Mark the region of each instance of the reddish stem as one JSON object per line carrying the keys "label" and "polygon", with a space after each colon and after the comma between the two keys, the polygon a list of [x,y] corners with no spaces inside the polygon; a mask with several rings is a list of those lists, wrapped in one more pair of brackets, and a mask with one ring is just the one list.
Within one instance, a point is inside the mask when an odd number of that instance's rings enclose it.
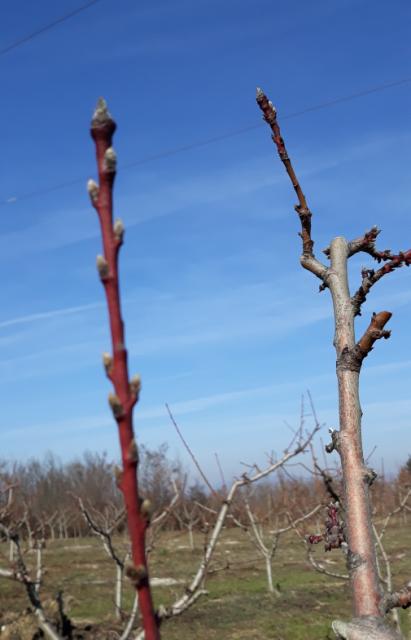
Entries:
{"label": "reddish stem", "polygon": [[142,512],[137,480],[138,454],[134,438],[132,411],[138,397],[138,392],[130,386],[123,323],[121,314],[120,291],[118,271],[118,254],[122,241],[122,235],[113,231],[113,200],[112,196],[115,173],[115,156],[110,152],[112,139],[116,126],[107,110],[104,101],[100,100],[91,124],[91,135],[95,142],[99,179],[99,186],[89,184],[89,192],[100,221],[105,261],[100,261],[99,269],[106,296],[111,334],[113,359],[106,367],[107,374],[114,386],[115,394],[110,401],[118,426],[123,469],[118,485],[123,494],[127,513],[128,527],[132,549],[132,557],[134,565],[128,572],[137,589],[140,609],[146,640],[160,640],[160,635],[149,583],[145,545],[145,534],[149,522],[147,513]]}

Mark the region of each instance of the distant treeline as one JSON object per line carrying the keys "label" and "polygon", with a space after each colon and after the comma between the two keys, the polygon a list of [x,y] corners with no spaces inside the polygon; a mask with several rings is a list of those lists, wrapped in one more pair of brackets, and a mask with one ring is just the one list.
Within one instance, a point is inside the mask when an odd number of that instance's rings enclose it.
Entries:
{"label": "distant treeline", "polygon": [[[66,538],[89,535],[88,527],[79,510],[77,498],[81,498],[84,504],[108,523],[115,520],[122,511],[122,496],[117,487],[115,464],[104,454],[85,452],[82,457],[64,464],[52,454],[48,454],[41,460],[33,459],[23,462],[0,461],[0,510],[9,501],[9,517],[21,530],[51,538]],[[189,483],[181,463],[169,459],[166,444],[154,450],[140,446],[139,479],[142,497],[151,500],[154,513],[160,513],[168,508],[178,488],[179,498],[165,522],[165,527],[176,529],[191,528],[206,528],[224,499],[227,487],[215,487],[214,492],[199,482]],[[247,499],[261,524],[271,526],[308,511],[321,501],[325,504],[340,495],[341,488],[338,473],[318,470],[314,473],[306,473],[304,477],[295,478],[283,471],[271,482],[260,483],[247,492]],[[377,477],[372,486],[374,516],[378,518],[395,508],[411,484],[411,455],[396,476],[391,478]],[[226,522],[228,527],[236,521],[247,523],[247,518],[244,512],[244,493],[239,493],[231,511],[233,517]],[[118,518],[118,531],[124,529],[124,519]]]}

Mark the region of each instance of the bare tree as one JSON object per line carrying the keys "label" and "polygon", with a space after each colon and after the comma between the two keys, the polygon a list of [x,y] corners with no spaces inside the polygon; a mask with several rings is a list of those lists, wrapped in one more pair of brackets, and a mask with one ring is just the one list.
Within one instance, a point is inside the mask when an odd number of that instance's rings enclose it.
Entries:
{"label": "bare tree", "polygon": [[[157,614],[162,621],[180,615],[195,603],[206,592],[204,587],[209,567],[231,507],[238,492],[242,487],[247,487],[263,479],[282,468],[290,461],[306,450],[320,427],[317,423],[309,433],[305,433],[302,423],[281,458],[277,459],[271,458],[265,468],[261,469],[256,465],[252,465],[249,472],[243,473],[240,478],[236,479],[221,500],[219,509],[216,516],[215,522],[205,545],[204,553],[197,571],[190,583],[186,586],[184,594],[168,607],[161,606]],[[140,630],[134,640],[144,640],[144,630]],[[175,426],[176,422],[169,408],[170,417]],[[191,455],[196,461],[197,469],[199,464],[190,448]],[[190,447],[185,440],[185,446]],[[201,476],[204,477],[203,470]]]}
{"label": "bare tree", "polygon": [[[324,253],[330,261],[330,265],[325,265],[315,257],[311,232],[311,213],[282,138],[275,108],[261,89],[257,89],[257,102],[272,133],[272,138],[296,193],[299,202],[295,208],[301,224],[302,254],[300,264],[321,280],[320,290],[329,289],[333,300],[335,331],[334,345],[336,350],[340,429],[332,433],[332,442],[327,448],[328,453],[334,449],[340,454],[343,477],[344,509],[344,536],[347,547],[347,560],[352,594],[354,619],[349,623],[335,621],[332,626],[337,635],[348,640],[376,639],[380,640],[398,637],[385,623],[384,619],[390,594],[385,594],[380,586],[371,518],[369,487],[375,477],[375,472],[366,466],[362,450],[361,413],[359,394],[359,377],[363,360],[369,353],[378,339],[389,337],[390,333],[384,327],[392,315],[388,310],[373,314],[370,324],[358,342],[355,338],[354,320],[361,312],[361,308],[371,288],[385,275],[404,265],[411,265],[411,249],[394,255],[390,250],[378,251],[375,242],[380,231],[376,226],[360,237],[350,241],[340,236],[333,239]],[[359,252],[364,252],[383,265],[377,269],[363,269],[361,273],[361,283],[354,295],[350,294],[347,270],[348,259]]]}
{"label": "bare tree", "polygon": [[104,255],[97,256],[97,267],[106,295],[112,343],[112,354],[103,354],[103,361],[107,376],[114,386],[114,393],[109,394],[109,403],[118,426],[122,460],[122,469],[118,474],[118,485],[123,494],[126,510],[129,534],[131,539],[133,566],[128,567],[128,575],[134,584],[137,592],[146,640],[159,640],[160,636],[158,618],[155,614],[149,580],[145,544],[146,531],[149,524],[151,507],[147,500],[140,499],[137,473],[139,457],[133,429],[133,409],[139,398],[141,383],[139,375],[129,379],[123,320],[121,310],[118,264],[119,249],[123,243],[124,227],[121,220],[113,221],[113,188],[116,172],[116,154],[112,146],[112,139],[116,126],[108,110],[104,100],[100,99],[94,113],[91,125],[91,135],[95,143],[99,180],[99,184],[90,179],[88,187],[91,202],[97,212],[101,228]]}
{"label": "bare tree", "polygon": [[[23,548],[19,530],[23,524],[22,520],[14,522],[11,510],[13,498],[13,485],[2,490],[1,494],[8,494],[8,498],[4,507],[0,508],[0,536],[13,544],[13,556],[9,561],[8,568],[0,567],[0,577],[14,580],[23,585],[29,602],[40,627],[45,636],[51,640],[60,640],[71,637],[71,624],[68,618],[66,628],[59,628],[47,617],[40,595],[43,573],[42,551],[44,547],[44,536],[38,537],[35,543],[36,561],[34,570],[30,571],[26,563],[25,554],[27,550],[33,550]],[[33,572],[36,577],[31,577]],[[61,604],[61,612],[63,608]]]}
{"label": "bare tree", "polygon": [[269,531],[267,536],[263,525],[256,517],[251,508],[249,499],[246,496],[245,501],[246,511],[250,525],[249,528],[243,525],[242,528],[246,530],[260,555],[264,558],[267,578],[267,587],[269,592],[278,596],[282,593],[273,585],[272,567],[272,563],[278,547],[279,541],[281,536],[289,531],[299,523],[308,519],[315,515],[320,510],[322,505],[317,505],[314,509],[298,518],[287,526],[283,527],[277,527]]}

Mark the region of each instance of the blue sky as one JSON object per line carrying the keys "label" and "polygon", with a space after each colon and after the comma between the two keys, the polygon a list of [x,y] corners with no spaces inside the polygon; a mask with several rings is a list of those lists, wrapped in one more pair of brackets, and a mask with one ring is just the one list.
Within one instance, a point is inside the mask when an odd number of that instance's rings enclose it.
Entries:
{"label": "blue sky", "polygon": [[[314,215],[314,237],[318,252],[335,235],[357,236],[375,224],[381,227],[380,247],[410,248],[409,178],[411,130],[409,122],[411,82],[289,119],[289,114],[411,75],[409,33],[411,6],[404,0],[393,4],[364,0],[322,0],[281,3],[270,0],[122,1],[102,0],[84,12],[0,57],[2,143],[0,197],[0,263],[3,274],[0,316],[0,365],[2,457],[24,458],[51,450],[65,460],[90,448],[118,456],[117,434],[105,399],[110,389],[101,367],[101,353],[110,347],[103,293],[95,268],[95,255],[101,251],[97,220],[86,193],[86,179],[96,176],[89,121],[98,96],[104,95],[119,126],[114,140],[120,167],[115,189],[116,215],[124,220],[127,238],[121,254],[122,287],[131,373],[141,372],[144,389],[134,417],[138,438],[151,448],[167,440],[171,453],[187,460],[163,406],[168,401],[185,435],[211,479],[218,477],[213,454],[217,451],[227,475],[241,471],[240,460],[263,464],[265,452],[284,448],[291,434],[285,424],[298,425],[301,393],[310,388],[321,421],[336,427],[337,413],[331,305],[328,293],[318,294],[318,281],[299,267],[298,219],[293,210],[295,198],[255,103],[255,86],[262,86],[278,108],[283,134]],[[364,364],[361,387],[366,452],[377,446],[372,461],[395,471],[409,453],[411,272],[404,268],[376,285],[357,327],[360,334],[373,310],[392,310],[392,339],[379,343]],[[17,0],[2,11],[0,49],[79,6],[76,1],[29,3]],[[246,132],[169,156],[163,152],[249,127]],[[365,257],[357,256],[351,262],[353,283],[357,283]],[[72,186],[50,190],[71,181]]]}

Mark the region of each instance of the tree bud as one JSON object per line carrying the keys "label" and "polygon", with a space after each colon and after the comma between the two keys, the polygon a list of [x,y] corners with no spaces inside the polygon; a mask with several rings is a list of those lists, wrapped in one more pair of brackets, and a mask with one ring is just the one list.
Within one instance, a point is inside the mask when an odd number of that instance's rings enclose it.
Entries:
{"label": "tree bud", "polygon": [[149,520],[152,514],[153,510],[153,506],[150,500],[145,498],[141,504],[140,511],[143,516]]}
{"label": "tree bud", "polygon": [[94,205],[97,201],[99,193],[99,188],[97,184],[94,180],[90,179],[87,183],[87,189],[91,200]]}
{"label": "tree bud", "polygon": [[139,460],[138,453],[138,448],[135,439],[133,438],[130,443],[127,454],[128,460],[131,462],[138,463],[138,458]]}
{"label": "tree bud", "polygon": [[116,171],[117,161],[117,157],[116,153],[113,148],[114,147],[110,147],[105,151],[104,158],[104,162],[105,168],[107,172],[113,173]]}
{"label": "tree bud", "polygon": [[120,488],[121,488],[121,486],[123,478],[123,472],[120,467],[119,468],[116,464],[114,467],[114,474],[116,482],[117,487]]}
{"label": "tree bud", "polygon": [[122,404],[119,398],[116,394],[110,393],[108,397],[109,404],[112,410],[113,414],[116,419],[122,417],[124,414],[124,409]]}
{"label": "tree bud", "polygon": [[98,255],[96,259],[96,264],[97,268],[100,278],[102,281],[106,279],[108,277],[109,273],[109,266],[107,261],[102,255]]}
{"label": "tree bud", "polygon": [[124,230],[124,225],[121,219],[117,219],[114,223],[113,228],[114,235],[117,241],[121,243],[123,242],[124,233],[125,229]]}
{"label": "tree bud", "polygon": [[140,586],[148,577],[147,568],[143,565],[138,565],[136,566],[130,563],[127,563],[125,569],[125,574],[136,587]]}
{"label": "tree bud", "polygon": [[102,354],[103,365],[107,374],[111,372],[113,364],[113,359],[112,357],[109,353],[105,352]]}
{"label": "tree bud", "polygon": [[107,104],[104,98],[100,97],[98,100],[95,111],[94,111],[92,119],[92,126],[102,126],[110,121],[112,121],[112,117],[108,110]]}
{"label": "tree bud", "polygon": [[141,390],[141,380],[140,376],[137,374],[131,378],[130,383],[130,389],[131,393],[135,396],[137,401],[138,401]]}

